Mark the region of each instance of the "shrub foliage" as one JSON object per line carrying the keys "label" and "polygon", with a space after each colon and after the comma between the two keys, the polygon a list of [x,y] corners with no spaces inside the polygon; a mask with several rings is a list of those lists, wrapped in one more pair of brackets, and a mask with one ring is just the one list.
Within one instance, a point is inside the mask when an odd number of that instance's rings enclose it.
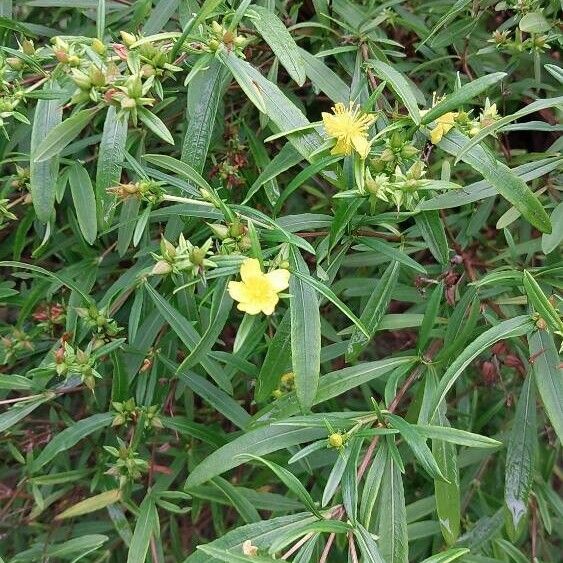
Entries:
{"label": "shrub foliage", "polygon": [[559,560],[562,514],[558,460],[563,429],[563,381],[560,367],[563,207],[557,182],[561,164],[558,114],[563,104],[557,0],[456,1],[288,0],[0,0],[0,111],[2,180],[0,198],[0,454],[0,561],[249,562],[514,562]]}

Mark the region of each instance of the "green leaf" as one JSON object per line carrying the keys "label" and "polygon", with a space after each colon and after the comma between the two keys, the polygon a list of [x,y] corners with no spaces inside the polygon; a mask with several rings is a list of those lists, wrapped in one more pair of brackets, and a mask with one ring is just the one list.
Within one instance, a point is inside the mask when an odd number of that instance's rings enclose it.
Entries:
{"label": "green leaf", "polygon": [[423,115],[421,122],[424,125],[431,123],[441,116],[448,112],[459,110],[461,106],[479,95],[491,86],[497,83],[508,74],[504,72],[496,72],[478,78],[461,87],[445,97]]}
{"label": "green leaf", "polygon": [[208,545],[200,545],[196,547],[207,555],[211,555],[214,559],[228,563],[275,563],[276,560],[269,557],[259,556],[258,555],[246,556],[241,553],[237,553]]}
{"label": "green leaf", "polygon": [[532,377],[528,376],[523,385],[517,405],[507,450],[504,495],[505,519],[506,529],[511,540],[515,542],[519,539],[526,524],[528,509],[528,502],[534,476],[535,456],[537,437],[535,386],[532,382]]}
{"label": "green leaf", "polygon": [[128,554],[127,563],[135,563],[144,562],[148,551],[151,537],[158,535],[159,525],[158,513],[152,496],[149,492],[145,497],[139,508],[139,513],[130,545]]}
{"label": "green leaf", "polygon": [[[219,55],[221,60],[229,69],[240,86],[253,104],[261,111],[266,114],[280,130],[288,130],[306,126],[310,124],[304,115],[281,91],[277,86],[268,80],[257,70],[247,62],[240,59],[232,52],[221,51]],[[289,134],[288,139],[303,156],[307,158],[320,147],[323,141],[322,137],[315,132]]]}
{"label": "green leaf", "polygon": [[67,145],[77,137],[80,133],[92,120],[99,108],[90,108],[78,112],[60,123],[50,130],[33,152],[33,159],[36,163],[48,160],[53,157],[58,155]]}
{"label": "green leaf", "polygon": [[544,330],[537,330],[528,335],[530,358],[534,376],[534,380],[547,415],[560,441],[563,442],[563,371],[560,365],[560,359],[553,338],[549,332]]}
{"label": "green leaf", "polygon": [[73,555],[72,561],[77,561],[86,555],[96,550],[109,540],[108,536],[97,534],[88,534],[81,537],[73,538],[62,543],[51,543],[47,544],[42,542],[18,554],[9,561],[12,563],[27,563],[47,558],[62,558],[66,559]]}
{"label": "green leaf", "polygon": [[89,244],[93,244],[96,239],[97,230],[96,213],[96,204],[94,191],[90,177],[86,169],[81,165],[77,163],[69,167],[69,184],[78,221],[81,231],[85,239]]}
{"label": "green leaf", "polygon": [[396,563],[408,563],[408,540],[405,504],[403,484],[399,467],[392,456],[388,454],[381,484],[379,507],[379,521],[378,526],[379,548],[384,561]]}
{"label": "green leaf", "polygon": [[529,271],[524,270],[523,275],[523,284],[530,303],[552,331],[557,332],[563,332],[563,322],[560,318],[558,312],[545,295],[539,285]]}
{"label": "green leaf", "polygon": [[[34,209],[38,219],[45,224],[50,218],[54,210],[56,180],[59,166],[57,157],[43,162],[37,162],[38,149],[44,139],[62,122],[62,105],[59,99],[51,100],[38,100],[35,111],[31,135],[30,150],[30,188]],[[47,91],[58,91],[53,83]]]}
{"label": "green leaf", "polygon": [[142,107],[137,107],[137,113],[142,122],[156,135],[161,139],[174,146],[174,140],[169,130],[159,117],[147,109]]}
{"label": "green leaf", "polygon": [[212,484],[220,490],[224,494],[246,523],[251,523],[260,521],[260,515],[252,503],[243,495],[238,491],[236,487],[223,478],[217,476],[210,480]]}
{"label": "green leaf", "polygon": [[551,25],[544,16],[541,11],[535,11],[531,12],[528,12],[523,15],[519,23],[519,27],[521,31],[528,33],[544,33],[550,30]]}
{"label": "green leaf", "polygon": [[553,230],[551,234],[542,234],[542,250],[546,255],[549,254],[559,247],[563,241],[563,201],[556,206],[552,212],[550,219]]}
{"label": "green leaf", "polygon": [[240,465],[243,461],[242,455],[264,456],[270,453],[296,445],[326,437],[326,428],[297,428],[292,425],[286,426],[281,425],[268,426],[251,430],[232,440],[224,446],[213,452],[209,455],[191,471],[186,482],[186,490],[201,484],[213,477]]}
{"label": "green leaf", "polygon": [[439,405],[455,382],[474,358],[498,341],[505,339],[523,335],[531,331],[533,327],[533,322],[528,315],[522,315],[509,320],[503,321],[489,329],[480,335],[456,357],[450,365],[439,383],[431,412],[432,416],[436,411]]}
{"label": "green leaf", "polygon": [[430,340],[431,332],[436,322],[437,316],[440,309],[441,301],[444,291],[444,282],[439,282],[428,298],[427,305],[423,320],[419,332],[417,351],[420,355],[423,353],[429,340]]}
{"label": "green leaf", "polygon": [[[201,340],[201,338],[197,332],[182,314],[176,309],[147,282],[144,287],[159,311],[163,318],[170,326],[177,336],[191,352],[196,351]],[[232,395],[232,384],[224,372],[216,362],[208,357],[201,357],[201,365],[217,383],[219,386]]]}
{"label": "green leaf", "polygon": [[426,444],[426,439],[417,431],[417,427],[409,423],[402,418],[392,414],[384,414],[385,417],[393,428],[397,429],[421,465],[431,478],[438,480],[447,481],[440,469],[430,449]]}
{"label": "green leaf", "polygon": [[490,437],[477,434],[448,426],[426,425],[417,425],[416,428],[418,432],[426,438],[429,438],[463,446],[479,448],[497,448],[502,447],[502,443]]}
{"label": "green leaf", "polygon": [[259,374],[256,382],[255,395],[256,402],[264,402],[270,398],[279,381],[281,376],[290,364],[291,339],[290,326],[290,313],[286,313],[279,324],[276,332],[272,339],[268,341],[266,356],[261,366]]}
{"label": "green leaf", "polygon": [[407,109],[411,118],[416,125],[421,124],[421,117],[416,98],[409,83],[401,73],[388,64],[378,60],[370,60],[367,64],[374,70],[376,75],[387,83],[399,97]]}
{"label": "green leaf", "polygon": [[50,400],[55,396],[51,393],[47,393],[47,394],[36,396],[32,399],[26,401],[22,401],[17,403],[5,412],[0,414],[0,433],[1,433],[7,430],[27,416],[42,404]]}
{"label": "green leaf", "polygon": [[198,93],[194,105],[189,112],[189,118],[182,148],[181,160],[199,173],[203,171],[214,128],[225,79],[228,73],[222,63],[214,58],[207,69],[198,72],[191,82],[190,87]]}
{"label": "green leaf", "polygon": [[487,151],[483,147],[474,145],[475,136],[470,142],[471,150],[466,148],[462,150],[469,138],[457,131],[452,130],[442,139],[438,145],[442,149],[467,163],[483,176],[495,189],[502,196],[521,212],[522,216],[542,232],[549,233],[552,229],[549,217],[537,197],[528,187],[524,181],[513,173],[506,165],[497,160]]}
{"label": "green leaf", "polygon": [[280,535],[280,537],[275,540],[269,550],[271,554],[275,553],[285,548],[299,538],[310,533],[322,533],[347,534],[352,528],[348,523],[337,520],[317,520],[317,521],[304,525],[302,528],[290,534]]}
{"label": "green leaf", "polygon": [[275,13],[264,7],[258,6],[252,6],[252,11],[257,13],[259,17],[251,20],[253,24],[271,48],[291,77],[300,87],[304,84],[306,77],[304,66],[300,52],[295,42],[286,28]]}
{"label": "green leaf", "polygon": [[388,243],[373,238],[365,237],[359,237],[359,241],[373,250],[382,254],[391,260],[395,260],[423,274],[427,274],[426,268],[417,262],[408,255],[392,246]]}
{"label": "green leaf", "polygon": [[[291,318],[291,347],[293,371],[295,378],[296,393],[302,410],[307,412],[313,404],[318,385],[320,369],[321,329],[318,300],[315,290],[296,275],[291,275],[289,289],[291,296],[290,314]],[[290,255],[292,270],[308,273],[308,269],[302,257],[295,248],[291,248]]]}
{"label": "green leaf", "polygon": [[346,354],[346,361],[350,361],[356,359],[361,352],[369,343],[375,333],[380,322],[388,307],[397,283],[400,270],[400,264],[396,261],[392,261],[389,265],[374,288],[361,314],[360,321],[368,332],[367,337],[363,332],[356,328],[353,331]]}
{"label": "green leaf", "polygon": [[422,563],[449,563],[469,553],[471,551],[467,548],[453,548],[448,550],[425,559],[424,559]]}
{"label": "green leaf", "polygon": [[380,443],[365,479],[364,486],[360,502],[360,507],[359,520],[366,528],[370,529],[371,521],[374,515],[374,509],[379,492],[388,454],[387,449],[384,443]]}
{"label": "green leaf", "polygon": [[114,196],[107,193],[107,189],[116,185],[120,180],[126,145],[128,127],[127,116],[118,114],[116,108],[110,106],[107,111],[100,143],[97,162],[95,187],[97,206],[98,223],[103,229],[108,226],[113,216],[115,201]]}
{"label": "green leaf", "polygon": [[241,457],[255,460],[263,464],[270,469],[287,488],[306,506],[308,510],[312,512],[317,518],[322,519],[322,517],[310,495],[301,482],[301,481],[285,468],[273,462],[268,461],[261,457],[249,454],[245,454]]}
{"label": "green leaf", "polygon": [[98,413],[79,421],[57,434],[45,447],[34,460],[29,471],[33,473],[38,472],[42,467],[57,456],[61,452],[69,450],[81,440],[95,432],[100,430],[110,425],[114,416],[110,413]]}
{"label": "green leaf", "polygon": [[121,491],[118,489],[113,489],[86,499],[77,503],[55,516],[55,520],[62,520],[79,516],[99,510],[117,502],[121,500]]}
{"label": "green leaf", "polygon": [[378,547],[373,537],[364,526],[358,523],[354,527],[354,533],[357,543],[362,554],[364,563],[385,563],[381,555]]}
{"label": "green leaf", "polygon": [[414,216],[414,220],[421,232],[422,236],[434,258],[443,266],[448,265],[450,252],[444,228],[438,212],[434,210],[423,211]]}
{"label": "green leaf", "polygon": [[339,76],[319,59],[304,49],[298,48],[304,65],[306,74],[316,88],[324,93],[334,102],[347,102],[350,98],[350,88]]}

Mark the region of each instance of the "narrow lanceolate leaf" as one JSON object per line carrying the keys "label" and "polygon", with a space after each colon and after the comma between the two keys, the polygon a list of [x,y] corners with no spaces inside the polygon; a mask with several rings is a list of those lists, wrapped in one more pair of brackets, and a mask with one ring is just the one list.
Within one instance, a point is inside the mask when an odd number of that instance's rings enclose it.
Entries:
{"label": "narrow lanceolate leaf", "polygon": [[161,139],[174,146],[174,140],[169,130],[160,118],[146,108],[139,107],[137,110],[138,115],[142,122],[156,135]]}
{"label": "narrow lanceolate leaf", "polygon": [[97,231],[96,210],[95,196],[94,191],[90,177],[86,169],[80,164],[77,163],[69,167],[69,183],[73,201],[79,225],[84,238],[89,244],[93,244],[96,238]]}
{"label": "narrow lanceolate leaf", "polygon": [[57,155],[72,141],[76,138],[85,127],[90,123],[98,109],[93,108],[79,111],[70,117],[61,122],[48,132],[45,138],[42,139],[33,154],[33,158],[36,162],[40,162],[48,160]]}
{"label": "narrow lanceolate leaf", "polygon": [[263,464],[275,473],[275,474],[293,494],[303,502],[304,506],[314,514],[321,520],[322,517],[309,493],[298,478],[293,475],[290,471],[279,465],[258,456],[247,454],[243,457],[257,461]]}
{"label": "narrow lanceolate leaf", "polygon": [[381,487],[379,506],[379,523],[378,528],[379,548],[384,561],[396,563],[408,563],[408,547],[407,524],[403,484],[399,467],[390,454],[386,461]]}
{"label": "narrow lanceolate leaf", "polygon": [[275,14],[275,13],[264,7],[258,6],[253,6],[252,10],[257,13],[259,17],[252,20],[253,24],[268,44],[281,63],[296,83],[300,86],[304,84],[306,77],[304,66],[300,52],[295,42],[284,25]]}
{"label": "narrow lanceolate leaf", "polygon": [[219,105],[222,95],[224,82],[228,72],[220,61],[214,58],[207,69],[200,72],[194,77],[189,86],[190,89],[194,89],[197,93],[194,106],[190,108],[187,127],[182,148],[181,160],[199,173],[203,171],[204,166],[210,144]]}
{"label": "narrow lanceolate leaf", "polygon": [[438,212],[434,210],[420,212],[414,218],[416,223],[421,232],[423,238],[432,254],[437,261],[444,266],[449,263],[449,249],[444,227]]}
{"label": "narrow lanceolate leaf", "polygon": [[[240,59],[233,53],[220,52],[220,58],[229,69],[245,93],[260,111],[264,112],[280,130],[291,130],[309,125],[311,124],[298,107],[285,96],[278,86],[266,79],[260,72],[247,62]],[[288,139],[306,159],[321,146],[323,139],[318,133],[309,131],[288,135]]]}
{"label": "narrow lanceolate leaf", "polygon": [[[434,440],[432,442],[432,452],[441,471],[447,481],[436,479],[434,483],[436,502],[436,509],[442,535],[448,545],[454,544],[458,538],[460,530],[461,506],[458,464],[456,446],[443,440]],[[434,419],[445,431],[449,430],[449,422],[445,415],[446,409],[445,401],[442,401]]]}
{"label": "narrow lanceolate leaf", "polygon": [[416,98],[409,83],[401,73],[391,66],[381,61],[375,60],[370,60],[368,64],[374,71],[377,76],[386,82],[392,88],[396,95],[400,98],[407,109],[412,120],[418,125],[421,121],[421,117]]}
{"label": "narrow lanceolate leaf", "polygon": [[121,491],[118,489],[114,489],[88,498],[77,503],[56,516],[55,520],[62,520],[79,516],[99,510],[117,502],[121,499]]}
{"label": "narrow lanceolate leaf", "polygon": [[45,394],[36,397],[28,401],[24,401],[17,403],[6,411],[0,414],[0,433],[5,431],[27,416],[42,404],[54,397],[54,393],[49,395]]}
{"label": "narrow lanceolate leaf", "polygon": [[463,86],[445,97],[427,112],[423,116],[421,120],[421,124],[427,124],[432,122],[445,113],[452,111],[458,111],[461,106],[479,95],[491,86],[497,83],[506,76],[506,72],[497,72],[476,79]]}
{"label": "narrow lanceolate leaf", "polygon": [[533,370],[535,383],[547,415],[560,441],[563,442],[563,370],[561,369],[560,358],[552,335],[547,330],[537,330],[528,336],[530,360]]}
{"label": "narrow lanceolate leaf", "polygon": [[245,460],[241,455],[248,454],[258,456],[264,456],[275,451],[299,444],[319,439],[326,436],[326,428],[301,428],[290,425],[280,425],[268,426],[252,430],[232,440],[227,444],[209,455],[191,471],[186,482],[186,486],[188,493],[190,487],[198,486],[213,477],[240,465]]}
{"label": "narrow lanceolate leaf", "polygon": [[534,467],[537,436],[535,387],[530,374],[526,379],[522,388],[516,409],[513,426],[508,445],[506,461],[504,503],[505,509],[505,522],[507,531],[512,541],[516,542],[520,536],[526,524],[528,509],[529,496],[534,476]]}
{"label": "narrow lanceolate leaf", "polygon": [[250,523],[257,522],[261,520],[260,516],[253,504],[228,481],[220,477],[216,476],[210,482],[223,493],[241,516],[246,523]]}
{"label": "narrow lanceolate leaf", "polygon": [[53,211],[55,196],[55,190],[58,168],[58,158],[56,157],[39,163],[36,159],[37,150],[40,144],[56,126],[60,124],[62,119],[62,108],[61,101],[57,99],[52,100],[38,100],[35,112],[31,135],[30,156],[30,187],[34,209],[38,219],[44,223],[48,221]]}
{"label": "narrow lanceolate leaf", "polygon": [[299,48],[300,53],[305,67],[305,71],[315,88],[323,92],[334,102],[347,102],[350,98],[350,87],[342,80],[340,76],[323,63],[321,59],[313,55],[304,49]]}
{"label": "narrow lanceolate leaf", "polygon": [[354,532],[356,541],[364,559],[362,560],[366,563],[385,563],[377,544],[372,534],[370,534],[366,528],[357,522],[354,527]]}
{"label": "narrow lanceolate leaf", "polygon": [[77,422],[71,426],[57,434],[45,447],[39,454],[33,462],[31,466],[31,472],[37,472],[47,463],[53,459],[59,453],[68,450],[74,446],[81,440],[93,433],[110,425],[113,418],[112,413],[98,413]]}
{"label": "narrow lanceolate leaf", "polygon": [[116,185],[120,180],[127,136],[127,117],[122,115],[118,117],[116,109],[112,106],[108,109],[105,121],[99,148],[96,173],[96,193],[98,224],[104,227],[108,225],[112,218],[115,202],[115,197],[107,193],[107,189]]}
{"label": "narrow lanceolate leaf", "polygon": [[456,560],[470,552],[470,548],[453,548],[425,559],[422,563],[449,563]]}
{"label": "narrow lanceolate leaf", "polygon": [[262,402],[268,400],[275,389],[282,374],[286,371],[290,364],[291,343],[290,320],[290,313],[286,313],[282,319],[273,338],[269,341],[265,359],[261,366],[259,375],[256,383],[255,398],[256,402]]}
{"label": "narrow lanceolate leaf", "polygon": [[[494,187],[497,192],[519,210],[523,217],[542,232],[550,233],[552,229],[549,217],[537,197],[529,188],[523,180],[517,176],[504,164],[498,161],[481,146],[475,146],[469,151],[464,152],[462,160],[468,164],[478,172]],[[454,156],[458,156],[463,146],[470,139],[458,131],[451,130],[439,143],[439,147]]]}
{"label": "narrow lanceolate leaf", "polygon": [[549,254],[558,248],[563,241],[563,202],[560,202],[553,211],[550,218],[553,229],[552,233],[548,234],[543,234],[542,239],[542,250],[545,254]]}
{"label": "narrow lanceolate leaf", "polygon": [[351,337],[346,355],[346,360],[350,361],[358,357],[361,352],[368,344],[375,333],[380,322],[388,307],[397,282],[400,269],[400,263],[394,260],[387,268],[380,279],[374,287],[370,296],[361,315],[360,320],[362,324],[368,331],[369,337],[355,327]]}
{"label": "narrow lanceolate leaf", "polygon": [[534,308],[534,309],[547,324],[551,331],[563,333],[563,322],[559,316],[558,312],[545,295],[541,288],[529,271],[524,270],[523,275],[523,283],[529,302]]}
{"label": "narrow lanceolate leaf", "polygon": [[128,554],[127,563],[137,563],[145,561],[146,556],[149,548],[151,537],[158,533],[159,524],[158,513],[153,498],[149,492],[145,497],[139,508],[139,514],[137,518],[133,535],[130,545]]}
{"label": "narrow lanceolate leaf", "polygon": [[[319,310],[319,302],[315,291],[312,287],[297,276],[291,275],[289,289],[291,296],[290,312],[291,316],[291,346],[293,371],[295,378],[296,394],[302,410],[307,411],[312,406],[317,390],[320,371],[321,330]],[[308,269],[303,259],[296,248],[292,247],[290,256],[292,269],[308,274]]]}
{"label": "narrow lanceolate leaf", "polygon": [[533,329],[533,322],[529,315],[522,315],[509,320],[503,321],[487,330],[469,344],[453,361],[440,381],[437,389],[434,403],[431,412],[431,416],[435,413],[439,405],[455,382],[474,358],[498,341],[505,339],[523,335],[529,332]]}
{"label": "narrow lanceolate leaf", "polygon": [[439,467],[430,449],[426,443],[426,439],[417,431],[417,427],[409,423],[399,416],[391,414],[385,414],[385,416],[391,426],[397,429],[421,465],[431,478],[444,481],[446,480]]}

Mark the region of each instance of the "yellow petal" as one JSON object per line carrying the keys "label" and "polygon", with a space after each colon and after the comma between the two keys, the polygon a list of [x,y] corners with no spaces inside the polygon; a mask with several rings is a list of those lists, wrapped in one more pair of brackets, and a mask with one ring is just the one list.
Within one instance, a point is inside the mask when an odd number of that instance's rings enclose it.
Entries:
{"label": "yellow petal", "polygon": [[240,268],[240,273],[242,281],[247,283],[251,280],[263,275],[261,270],[259,260],[252,258],[246,258],[243,262]]}
{"label": "yellow petal", "polygon": [[262,312],[267,315],[271,315],[274,311],[276,306],[279,301],[279,297],[273,292],[270,296],[262,302],[261,307]]}
{"label": "yellow petal", "polygon": [[355,149],[363,160],[368,156],[371,146],[371,144],[364,135],[356,135],[352,137],[352,143]]}
{"label": "yellow petal", "polygon": [[244,283],[232,281],[228,283],[228,290],[229,294],[233,300],[240,302],[244,302],[248,301],[250,297],[249,292],[247,287]]}
{"label": "yellow petal", "polygon": [[336,155],[346,155],[350,154],[352,148],[350,142],[346,138],[342,137],[337,140],[337,142],[331,151],[331,154]]}
{"label": "yellow petal", "polygon": [[434,144],[438,144],[441,140],[443,136],[444,133],[443,128],[441,125],[437,125],[431,132],[430,137],[432,143]]}
{"label": "yellow petal", "polygon": [[290,272],[286,269],[278,269],[270,272],[266,274],[266,277],[271,284],[272,288],[275,292],[279,292],[284,290],[288,288],[289,282]]}
{"label": "yellow petal", "polygon": [[237,309],[250,315],[256,315],[260,313],[262,309],[261,303],[251,302],[242,302],[237,305]]}

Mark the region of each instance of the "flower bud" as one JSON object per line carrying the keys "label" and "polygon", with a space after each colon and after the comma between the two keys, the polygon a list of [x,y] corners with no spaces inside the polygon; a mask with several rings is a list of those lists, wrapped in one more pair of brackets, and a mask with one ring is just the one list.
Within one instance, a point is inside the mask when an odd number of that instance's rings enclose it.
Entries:
{"label": "flower bud", "polygon": [[103,42],[97,38],[95,38],[92,42],[92,48],[97,54],[101,55],[105,54],[105,53],[107,49]]}
{"label": "flower bud", "polygon": [[172,271],[172,267],[167,261],[163,260],[159,260],[154,266],[151,272],[152,275],[165,275],[171,272]]}
{"label": "flower bud", "polygon": [[217,21],[213,21],[211,24],[211,29],[213,33],[219,36],[223,36],[224,28]]}
{"label": "flower bud", "polygon": [[128,47],[129,47],[137,41],[137,40],[136,36],[132,34],[125,31],[121,31],[120,33],[123,43]]}
{"label": "flower bud", "polygon": [[344,445],[344,440],[342,434],[336,432],[329,435],[328,440],[329,446],[335,448],[340,448]]}
{"label": "flower bud", "polygon": [[208,227],[212,230],[213,234],[220,240],[223,240],[229,237],[229,230],[227,226],[220,224],[211,224],[207,223]]}
{"label": "flower bud", "polygon": [[80,63],[80,58],[76,55],[71,55],[69,56],[68,57],[67,62],[70,66],[75,67],[79,65]]}
{"label": "flower bud", "polygon": [[16,57],[7,57],[5,61],[11,69],[18,71],[22,69],[24,65],[23,66],[23,62],[20,58]]}
{"label": "flower bud", "polygon": [[22,42],[22,49],[23,53],[29,56],[31,56],[35,54],[35,48],[33,42],[33,41],[26,39]]}

